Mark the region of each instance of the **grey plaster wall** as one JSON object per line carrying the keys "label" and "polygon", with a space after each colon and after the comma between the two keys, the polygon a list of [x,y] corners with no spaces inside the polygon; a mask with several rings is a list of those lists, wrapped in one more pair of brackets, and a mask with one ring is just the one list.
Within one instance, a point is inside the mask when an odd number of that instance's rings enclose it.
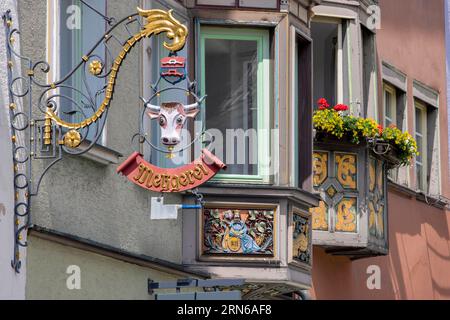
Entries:
{"label": "grey plaster wall", "polygon": [[[174,262],[181,262],[181,220],[150,221],[149,192],[133,185],[115,173],[117,165],[104,166],[81,157],[66,157],[51,169],[44,179],[38,196],[32,199],[32,220],[34,224],[51,229],[89,239],[132,252],[156,257]],[[137,111],[141,103],[139,99],[142,83],[142,69],[140,59],[142,48],[138,44],[128,55],[119,72],[113,100],[110,106],[107,125],[107,147],[119,152],[126,157],[134,151],[138,151],[138,146],[131,143],[131,138],[138,128],[138,116]],[[47,8],[48,1],[20,0],[19,5],[20,19],[22,35],[21,41],[24,54],[31,56],[36,61],[46,58]],[[118,19],[135,12],[139,1],[130,1],[108,0],[108,14]],[[38,176],[43,167],[42,161],[33,161],[34,177]],[[42,81],[46,76],[37,75]],[[42,117],[42,113],[35,116]]]}
{"label": "grey plaster wall", "polygon": [[[29,240],[28,272],[26,292],[26,299],[119,299],[144,300],[155,299],[148,292],[147,283],[150,278],[158,281],[177,280],[176,276],[156,270],[132,264],[94,253],[59,244],[30,235]],[[67,272],[69,266],[79,266],[80,289],[68,289],[67,280],[72,284],[70,276],[75,274],[71,269]]]}

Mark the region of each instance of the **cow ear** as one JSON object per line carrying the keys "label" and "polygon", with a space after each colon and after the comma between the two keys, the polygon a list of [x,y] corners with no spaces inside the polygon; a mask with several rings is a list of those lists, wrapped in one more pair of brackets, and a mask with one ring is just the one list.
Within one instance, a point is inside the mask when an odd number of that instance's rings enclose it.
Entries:
{"label": "cow ear", "polygon": [[186,117],[191,118],[195,118],[198,113],[199,113],[200,109],[199,108],[196,108],[192,109],[186,112]]}
{"label": "cow ear", "polygon": [[159,117],[160,113],[161,112],[151,111],[147,112],[148,116],[149,114],[150,119],[155,119]]}

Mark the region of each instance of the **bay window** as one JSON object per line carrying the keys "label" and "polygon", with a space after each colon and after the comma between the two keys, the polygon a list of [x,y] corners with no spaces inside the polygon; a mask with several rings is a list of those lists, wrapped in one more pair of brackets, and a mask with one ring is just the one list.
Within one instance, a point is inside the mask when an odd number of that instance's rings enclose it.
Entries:
{"label": "bay window", "polygon": [[226,173],[216,176],[220,180],[243,180],[259,182],[268,182],[268,172],[270,141],[270,85],[269,62],[269,31],[261,29],[211,27],[201,27],[200,44],[201,90],[202,95],[208,94],[202,109],[202,118],[204,122],[204,127],[211,132],[220,132],[223,140],[220,151],[212,149],[223,158],[227,165]]}

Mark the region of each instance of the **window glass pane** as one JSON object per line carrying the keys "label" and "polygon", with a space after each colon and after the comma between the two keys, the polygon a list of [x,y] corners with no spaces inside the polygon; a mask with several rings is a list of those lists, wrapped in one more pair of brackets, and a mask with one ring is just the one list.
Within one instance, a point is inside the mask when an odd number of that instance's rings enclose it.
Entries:
{"label": "window glass pane", "polygon": [[417,133],[422,133],[422,113],[421,109],[417,108],[415,110],[415,129]]}
{"label": "window glass pane", "polygon": [[423,137],[421,135],[417,135],[417,133],[415,139],[416,137],[417,147],[420,155],[416,156],[416,162],[420,162],[421,164],[423,157]]}
{"label": "window glass pane", "polygon": [[338,32],[338,24],[334,23],[327,23],[311,22],[311,33],[313,40],[313,46],[314,60],[313,64],[314,84],[314,102],[323,97],[326,98],[331,105],[337,104],[337,98],[336,87],[337,83],[336,70],[337,48]]}
{"label": "window glass pane", "polygon": [[200,5],[209,5],[226,6],[235,6],[236,4],[236,0],[197,0],[197,4]]}
{"label": "window glass pane", "polygon": [[276,9],[277,7],[277,0],[239,0],[239,5],[243,7],[247,7],[264,8]]}
{"label": "window glass pane", "polygon": [[389,92],[387,91],[385,91],[385,109],[386,117],[390,119],[394,118],[392,116],[391,98],[391,96]]}
{"label": "window glass pane", "polygon": [[423,170],[423,166],[419,164],[416,163],[416,177],[417,185],[419,189],[424,190]]}
{"label": "window glass pane", "polygon": [[[244,132],[250,129],[257,129],[257,100],[258,42],[253,40],[205,39],[205,90],[208,95],[205,113],[207,129],[219,129],[225,138],[230,139],[226,134],[226,129],[243,129]],[[228,166],[226,174],[236,174],[257,175],[257,138],[251,134],[245,136],[245,140],[236,139],[234,145],[234,151],[224,147],[223,154]],[[227,154],[233,152],[234,156]]]}
{"label": "window glass pane", "polygon": [[427,162],[426,130],[425,120],[426,122],[426,115],[425,110],[416,106],[415,111],[415,137],[417,144],[419,155],[417,155],[415,160],[416,172],[416,187],[425,192],[426,192],[427,180],[426,170]]}
{"label": "window glass pane", "polygon": [[376,79],[375,37],[373,32],[361,25],[362,41],[363,73],[362,85],[363,83],[363,104],[364,114],[368,116],[376,118],[375,95],[376,94],[374,90]]}
{"label": "window glass pane", "polygon": [[[106,24],[104,19],[91,9],[78,0],[60,0],[59,41],[59,78],[63,78],[67,74],[76,67],[81,60],[82,56],[89,52],[96,43],[103,35],[106,29]],[[104,93],[97,92],[105,86],[105,79],[96,77],[87,72],[85,73],[86,85],[83,82],[84,72],[84,68],[80,68],[63,84],[66,86],[72,86],[81,92],[67,88],[60,88],[61,96],[59,100],[61,117],[65,120],[71,122],[77,122],[86,117],[91,116],[94,112],[91,106],[93,104],[95,109],[104,98]],[[105,0],[85,0],[85,2],[102,14],[106,14],[106,4]],[[93,58],[89,61],[98,60],[105,61],[105,45],[99,45],[92,54]],[[84,132],[90,140],[94,139],[97,130],[89,130],[89,132]],[[79,14],[81,18],[77,23],[76,17]],[[99,124],[106,120],[104,118],[99,120]]]}

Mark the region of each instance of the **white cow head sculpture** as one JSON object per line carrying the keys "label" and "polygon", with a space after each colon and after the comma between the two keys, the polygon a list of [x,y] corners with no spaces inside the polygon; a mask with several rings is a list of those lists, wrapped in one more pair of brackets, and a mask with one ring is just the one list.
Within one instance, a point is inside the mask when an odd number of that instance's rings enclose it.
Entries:
{"label": "white cow head sculpture", "polygon": [[165,103],[162,103],[161,106],[156,106],[146,102],[146,107],[149,111],[148,114],[151,119],[157,119],[161,128],[161,143],[165,145],[172,146],[177,145],[181,140],[181,131],[185,123],[187,118],[195,118],[199,111],[199,104],[197,103],[186,106],[178,102],[169,102]]}

